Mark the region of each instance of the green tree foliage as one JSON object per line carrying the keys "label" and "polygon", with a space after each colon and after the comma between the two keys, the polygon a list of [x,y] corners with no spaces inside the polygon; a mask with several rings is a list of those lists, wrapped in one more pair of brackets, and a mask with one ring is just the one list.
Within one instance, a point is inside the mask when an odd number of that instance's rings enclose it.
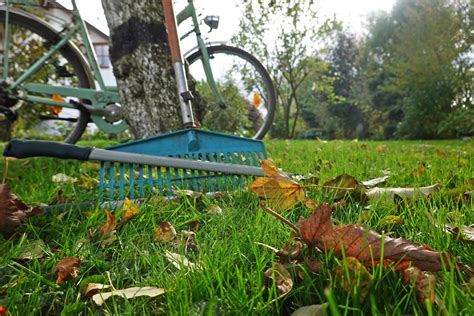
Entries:
{"label": "green tree foliage", "polygon": [[474,121],[472,110],[472,31],[472,8],[461,1],[453,2],[446,0],[398,0],[390,14],[380,14],[372,20],[362,51],[363,76],[366,85],[359,96],[367,101],[374,112],[371,118],[371,125],[382,125],[381,130],[373,131],[375,135],[389,137],[396,136],[408,138],[429,138],[452,137],[461,134],[471,134]]}
{"label": "green tree foliage", "polygon": [[319,57],[321,53],[317,46],[337,25],[332,21],[320,22],[316,14],[315,6],[312,1],[284,0],[269,0],[251,1],[247,0],[242,3],[244,15],[240,22],[241,32],[234,38],[234,42],[238,45],[245,48],[264,62],[274,81],[279,103],[272,132],[272,137],[294,137],[297,130],[297,125],[300,120],[303,107],[308,105],[303,99],[310,95],[317,80],[320,90],[330,90],[331,86],[327,81],[321,80],[328,65]]}

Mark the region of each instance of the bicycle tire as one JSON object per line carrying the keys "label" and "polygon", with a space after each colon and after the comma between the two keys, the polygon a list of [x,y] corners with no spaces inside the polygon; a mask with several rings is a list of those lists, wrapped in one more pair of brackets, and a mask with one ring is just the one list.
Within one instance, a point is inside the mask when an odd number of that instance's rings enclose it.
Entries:
{"label": "bicycle tire", "polygon": [[[237,58],[239,63],[241,59],[254,68],[249,73],[255,70],[255,75],[259,77],[255,81],[261,81],[259,88],[263,88],[265,95],[262,97],[265,103],[264,106],[266,110],[266,113],[262,123],[257,129],[249,131],[230,131],[223,127],[222,131],[227,132],[232,132],[241,136],[250,136],[256,139],[263,139],[263,138],[271,127],[275,113],[276,107],[276,95],[273,83],[270,76],[264,66],[253,56],[249,53],[239,48],[222,44],[212,44],[207,46],[208,53],[211,59],[211,63],[212,65],[212,60],[216,58],[216,55],[233,56]],[[186,58],[190,68],[191,74],[194,77],[193,71],[191,69],[193,64],[202,58],[202,54],[200,50],[196,50]],[[250,113],[248,113],[248,120],[251,121]],[[250,111],[255,110],[250,106]],[[214,73],[214,67],[211,65],[211,67]],[[245,118],[246,114],[240,115]],[[210,113],[216,109],[211,109]],[[248,135],[251,131],[253,135]],[[209,129],[215,129],[210,126]],[[202,84],[205,80],[201,80]],[[262,115],[262,113],[258,113],[258,115]],[[251,124],[255,124],[254,120]]]}
{"label": "bicycle tire", "polygon": [[[26,12],[12,8],[9,8],[9,22],[10,26],[27,31],[44,40],[44,43],[55,43],[61,36],[54,29],[45,22]],[[95,83],[84,57],[78,48],[73,43],[69,42],[59,50],[60,57],[66,61],[67,69],[70,72],[77,78],[78,87],[85,88],[94,88]],[[85,130],[90,119],[90,113],[82,110],[78,110],[78,115],[77,120],[71,130],[65,137],[63,142],[70,143],[75,143],[80,139]],[[0,8],[0,22],[3,26],[5,19],[5,8]]]}

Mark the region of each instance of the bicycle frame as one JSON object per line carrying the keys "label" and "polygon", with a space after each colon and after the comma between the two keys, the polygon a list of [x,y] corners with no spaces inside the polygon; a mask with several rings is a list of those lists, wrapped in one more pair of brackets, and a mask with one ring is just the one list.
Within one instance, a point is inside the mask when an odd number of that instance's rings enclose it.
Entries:
{"label": "bicycle frame", "polygon": [[186,20],[190,18],[192,19],[193,28],[185,34],[181,36],[180,41],[187,37],[192,33],[195,33],[198,46],[198,48],[201,52],[202,58],[201,60],[206,77],[208,83],[214,95],[218,98],[220,107],[225,109],[225,103],[224,98],[218,88],[214,77],[210,63],[210,57],[207,50],[206,44],[201,36],[201,32],[199,26],[199,21],[197,17],[195,8],[194,4],[194,0],[188,0],[188,4],[183,10],[178,13],[176,17],[177,23],[179,25]]}
{"label": "bicycle frame", "polygon": [[[72,11],[73,19],[72,27],[65,34],[61,35],[60,40],[51,47],[48,52],[33,64],[9,86],[4,90],[12,97],[18,97],[12,91],[20,90],[21,99],[29,102],[75,109],[75,105],[67,102],[54,100],[50,98],[34,95],[30,93],[75,97],[81,99],[90,100],[92,104],[83,106],[91,113],[92,119],[98,128],[108,133],[117,133],[126,129],[126,123],[113,125],[106,122],[102,117],[108,114],[108,110],[104,108],[109,104],[121,102],[116,87],[109,87],[105,86],[98,64],[97,60],[85,22],[82,18],[76,4],[76,0],[71,0],[73,7]],[[71,40],[77,34],[81,36],[85,49],[85,57],[92,71],[93,76],[98,85],[99,90],[82,88],[55,86],[45,84],[29,83],[23,84],[26,80],[40,69],[48,60]],[[209,61],[209,55],[199,27],[199,22],[194,5],[193,0],[188,0],[188,4],[176,17],[178,25],[191,17],[193,26],[192,30],[181,36],[181,40],[195,32],[198,47],[202,55],[202,62],[206,78],[213,93],[223,105],[224,99],[217,87]],[[9,17],[9,11],[12,3],[27,5],[31,6],[31,1],[25,0],[5,0],[6,12],[4,33],[3,80],[8,79],[8,66],[10,38]]]}

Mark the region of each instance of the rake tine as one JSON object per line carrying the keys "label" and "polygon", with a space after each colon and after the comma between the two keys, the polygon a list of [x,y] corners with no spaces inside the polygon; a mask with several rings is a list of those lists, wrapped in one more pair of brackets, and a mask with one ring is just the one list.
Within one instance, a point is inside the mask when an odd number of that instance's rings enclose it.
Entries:
{"label": "rake tine", "polygon": [[143,198],[145,196],[144,189],[144,178],[143,169],[143,165],[140,164],[138,167],[139,169],[139,184],[140,198]]}
{"label": "rake tine", "polygon": [[[241,176],[242,175],[236,175],[237,180],[239,184],[239,187],[244,187],[243,180]],[[231,155],[232,162],[233,164],[237,164],[236,157],[234,156],[238,155],[238,152],[234,152],[236,153],[233,153],[233,155]]]}
{"label": "rake tine", "polygon": [[161,193],[163,193],[164,188],[163,181],[162,172],[161,167],[158,166],[156,167],[157,171],[157,175],[158,179],[157,180],[158,188]]}
{"label": "rake tine", "polygon": [[[229,177],[231,181],[231,183],[236,190],[238,188],[238,186],[233,175],[229,175]],[[225,156],[227,164],[231,162],[229,158],[229,156],[232,157],[232,153],[228,152],[227,152]]]}
{"label": "rake tine", "polygon": [[168,187],[167,188],[170,192],[173,188],[171,180],[170,168],[168,167],[166,167],[166,176],[165,180]]}
{"label": "rake tine", "polygon": [[120,199],[123,200],[125,195],[125,176],[124,178],[125,170],[125,165],[122,163],[121,162],[119,166],[120,168]]}
{"label": "rake tine", "polygon": [[135,185],[134,168],[134,164],[130,163],[129,166],[129,176],[129,194],[131,198],[131,199],[135,199]]}
{"label": "rake tine", "polygon": [[99,186],[99,201],[101,201],[102,203],[104,196],[103,198],[105,187],[104,188],[105,178],[105,162],[101,161],[103,162],[100,162],[100,170],[99,175],[100,179]]}
{"label": "rake tine", "polygon": [[114,176],[115,168],[115,164],[113,163],[110,164],[109,177],[109,199],[112,200],[113,200],[114,195],[115,183],[115,174]]}
{"label": "rake tine", "polygon": [[154,193],[154,188],[153,171],[153,167],[149,165],[148,166],[148,185],[150,189],[151,192]]}

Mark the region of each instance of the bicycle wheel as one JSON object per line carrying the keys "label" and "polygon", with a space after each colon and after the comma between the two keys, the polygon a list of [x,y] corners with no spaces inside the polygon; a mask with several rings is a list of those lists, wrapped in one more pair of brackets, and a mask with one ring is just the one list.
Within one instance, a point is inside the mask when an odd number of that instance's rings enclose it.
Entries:
{"label": "bicycle wheel", "polygon": [[265,136],[271,126],[275,112],[276,102],[275,90],[270,76],[262,64],[254,57],[242,49],[225,45],[212,45],[207,47],[210,63],[217,87],[224,99],[224,105],[213,92],[206,79],[202,63],[197,61],[202,59],[201,51],[196,51],[187,57],[190,72],[196,83],[196,88],[200,96],[206,100],[207,110],[201,123],[204,128],[230,133],[236,135],[261,139]]}
{"label": "bicycle wheel", "polygon": [[[0,87],[0,105],[17,110],[20,119],[15,123],[14,136],[19,137],[61,139],[68,143],[75,143],[82,135],[90,119],[90,113],[76,109],[60,108],[42,104],[23,102],[20,94],[7,96]],[[4,87],[25,72],[31,65],[48,51],[51,46],[58,42],[60,35],[45,22],[23,11],[11,8],[9,14],[10,39],[8,77],[0,86]],[[57,86],[62,86],[88,88],[93,88],[95,84],[82,54],[72,43],[68,43],[45,63],[43,67],[29,77],[25,83],[39,83]],[[58,100],[82,102],[76,98],[52,95],[36,94],[34,95]],[[4,26],[6,13],[4,8],[0,8],[0,24]],[[3,72],[3,55],[0,60]],[[0,40],[3,44],[3,31]],[[16,90],[21,92],[21,86]]]}

